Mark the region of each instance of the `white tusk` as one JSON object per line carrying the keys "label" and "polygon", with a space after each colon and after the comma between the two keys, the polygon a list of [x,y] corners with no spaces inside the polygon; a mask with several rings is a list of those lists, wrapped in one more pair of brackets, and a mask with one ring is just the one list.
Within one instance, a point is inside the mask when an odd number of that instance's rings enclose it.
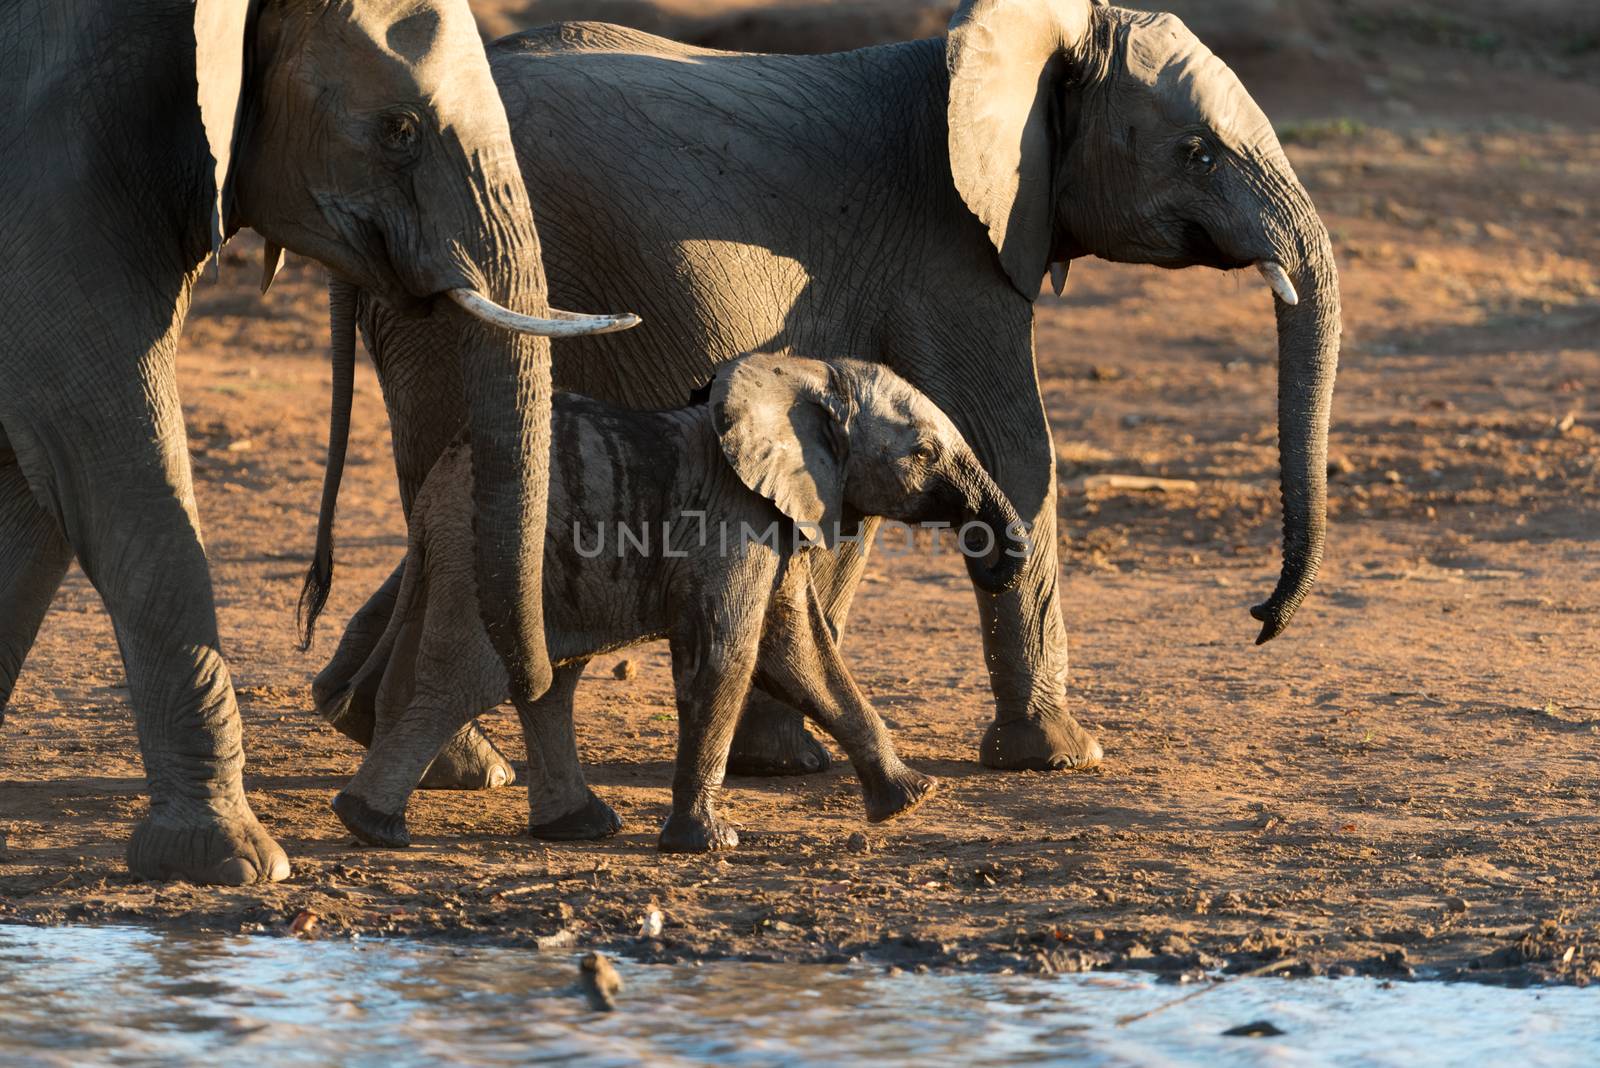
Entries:
{"label": "white tusk", "polygon": [[1277,261],[1267,260],[1256,261],[1255,266],[1266,282],[1279,299],[1289,306],[1298,305],[1298,295],[1284,268]]}
{"label": "white tusk", "polygon": [[1070,264],[1066,261],[1053,261],[1050,265],[1050,272],[1053,289],[1056,296],[1060,297],[1063,293],[1067,283]]}
{"label": "white tusk", "polygon": [[582,337],[621,331],[639,325],[641,318],[631,313],[608,315],[589,315],[553,310],[548,318],[523,315],[505,308],[472,289],[458,288],[447,291],[447,295],[467,313],[484,322],[506,330],[537,336],[560,338]]}

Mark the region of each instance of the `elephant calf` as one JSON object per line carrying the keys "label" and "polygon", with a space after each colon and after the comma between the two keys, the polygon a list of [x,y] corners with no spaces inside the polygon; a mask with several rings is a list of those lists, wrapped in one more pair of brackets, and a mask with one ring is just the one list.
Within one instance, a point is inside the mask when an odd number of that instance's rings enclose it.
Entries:
{"label": "elephant calf", "polygon": [[[883,365],[754,354],[722,366],[701,402],[672,411],[629,412],[569,393],[555,398],[544,601],[555,682],[542,698],[517,706],[530,757],[530,834],[544,839],[598,838],[616,832],[621,821],[584,783],[572,728],[573,696],[584,666],[593,656],[661,637],[670,642],[679,718],[679,739],[671,812],[659,838],[663,851],[699,852],[736,846],[738,836],[714,811],[734,730],[753,680],[783,695],[841,744],[860,776],[869,820],[884,820],[915,807],[934,789],[934,781],[902,764],[883,725],[844,665],[810,576],[811,545],[830,544],[864,516],[964,525],[980,582],[997,593],[1015,582],[1027,554],[1018,517],[950,420],[932,402]],[[357,838],[379,845],[407,845],[404,806],[437,752],[466,722],[507,696],[507,676],[484,631],[475,594],[470,448],[457,444],[442,456],[425,481],[412,510],[404,584],[387,632],[375,655],[389,663],[378,692],[374,745],[332,807]]]}

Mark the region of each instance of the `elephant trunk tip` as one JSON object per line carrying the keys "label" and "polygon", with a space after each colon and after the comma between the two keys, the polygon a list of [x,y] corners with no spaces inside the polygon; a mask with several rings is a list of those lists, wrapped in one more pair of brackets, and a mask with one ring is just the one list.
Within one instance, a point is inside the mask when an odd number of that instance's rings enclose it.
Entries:
{"label": "elephant trunk tip", "polygon": [[970,510],[965,518],[985,532],[987,544],[982,551],[970,544],[964,548],[970,575],[977,586],[987,593],[998,594],[1009,592],[1019,584],[1030,546],[1024,525],[1003,493],[985,474],[979,481],[981,488],[977,495],[977,507]]}
{"label": "elephant trunk tip", "polygon": [[1254,606],[1250,610],[1252,616],[1264,624],[1255,641],[1255,645],[1262,645],[1280,635],[1286,628],[1293,614],[1292,609],[1286,611],[1282,605],[1270,601]]}
{"label": "elephant trunk tip", "polygon": [[1309,560],[1303,566],[1286,569],[1277,587],[1266,601],[1251,608],[1249,613],[1263,625],[1255,641],[1255,645],[1261,645],[1281,635],[1287,628],[1301,604],[1309,594],[1315,583],[1319,560]]}

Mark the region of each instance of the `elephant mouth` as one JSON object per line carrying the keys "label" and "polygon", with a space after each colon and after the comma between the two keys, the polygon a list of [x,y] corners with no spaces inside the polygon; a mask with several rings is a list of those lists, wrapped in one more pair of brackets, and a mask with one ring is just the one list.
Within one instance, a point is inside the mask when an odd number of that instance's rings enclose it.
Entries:
{"label": "elephant mouth", "polygon": [[1222,270],[1235,270],[1250,266],[1256,261],[1250,258],[1242,258],[1225,253],[1202,224],[1190,221],[1182,225],[1180,241],[1183,257],[1188,265],[1211,267]]}

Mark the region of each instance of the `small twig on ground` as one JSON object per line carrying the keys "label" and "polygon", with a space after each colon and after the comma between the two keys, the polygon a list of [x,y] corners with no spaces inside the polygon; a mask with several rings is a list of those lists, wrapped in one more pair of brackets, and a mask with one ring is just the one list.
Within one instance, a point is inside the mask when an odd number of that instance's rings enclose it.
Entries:
{"label": "small twig on ground", "polygon": [[1214,983],[1145,1011],[1120,1017],[1115,1021],[1117,1026],[1124,1026],[1151,1016],[1215,990],[1236,980],[1262,976],[1299,963],[1295,958],[1286,958],[1236,975],[1225,981]]}
{"label": "small twig on ground", "polygon": [[1196,481],[1187,479],[1174,479],[1145,476],[1118,474],[1097,474],[1079,477],[1067,483],[1068,490],[1074,492],[1086,492],[1096,490],[1178,492],[1197,492],[1200,487]]}
{"label": "small twig on ground", "polygon": [[1422,690],[1412,690],[1408,691],[1393,691],[1391,695],[1399,697],[1415,697],[1436,705],[1445,705],[1447,702],[1434,695]]}

